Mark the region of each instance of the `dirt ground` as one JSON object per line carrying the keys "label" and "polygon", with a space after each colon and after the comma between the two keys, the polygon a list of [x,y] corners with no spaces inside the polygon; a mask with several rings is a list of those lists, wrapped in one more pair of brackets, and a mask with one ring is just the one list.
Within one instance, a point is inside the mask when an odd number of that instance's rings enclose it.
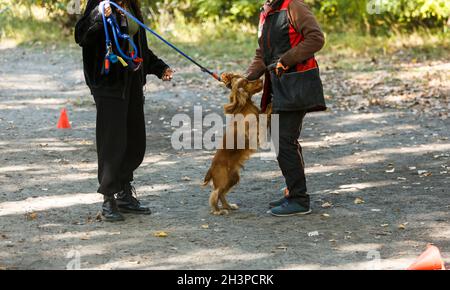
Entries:
{"label": "dirt ground", "polygon": [[[404,269],[431,243],[437,245],[450,263],[450,121],[448,117],[450,93],[450,60],[418,61],[397,54],[384,60],[364,59],[352,64],[338,64],[331,57],[321,56],[320,60],[330,111],[307,115],[301,140],[307,165],[308,186],[312,197],[314,214],[305,217],[275,218],[267,214],[269,200],[277,198],[284,181],[275,161],[262,161],[257,154],[248,163],[243,173],[242,182],[230,195],[230,200],[240,205],[240,210],[228,216],[213,216],[209,214],[208,201],[209,189],[200,188],[200,184],[214,152],[199,150],[174,151],[169,140],[174,129],[169,125],[173,115],[181,112],[192,114],[194,105],[201,105],[205,113],[220,112],[228,92],[179,58],[170,63],[179,71],[172,84],[164,84],[152,76],[146,88],[147,150],[145,161],[136,174],[136,186],[141,200],[150,205],[154,213],[148,217],[128,216],[124,223],[110,224],[95,220],[101,204],[101,196],[96,193],[95,107],[83,80],[80,50],[74,46],[64,50],[38,47],[14,48],[3,46],[0,53],[0,269],[65,269],[79,266],[84,269]],[[55,128],[62,107],[67,107],[73,130],[61,131]],[[168,237],[156,237],[162,230]]]}

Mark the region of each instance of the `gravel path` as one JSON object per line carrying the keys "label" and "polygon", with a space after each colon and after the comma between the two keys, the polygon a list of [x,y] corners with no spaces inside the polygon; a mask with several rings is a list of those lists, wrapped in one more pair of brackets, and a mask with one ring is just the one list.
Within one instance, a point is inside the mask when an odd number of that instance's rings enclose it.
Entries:
{"label": "gravel path", "polygon": [[[227,90],[198,74],[196,69],[176,59],[172,62],[179,72],[172,84],[163,84],[151,76],[146,91],[146,106],[148,146],[146,158],[136,177],[136,187],[143,202],[150,204],[155,214],[149,217],[128,217],[125,223],[109,224],[95,220],[102,200],[96,192],[95,108],[83,81],[79,49],[73,47],[65,49],[16,48],[17,59],[9,48],[0,49],[0,269],[61,269],[76,267],[78,260],[81,268],[100,269],[395,269],[406,268],[431,242],[440,247],[444,256],[450,260],[450,122],[449,118],[450,60],[411,64],[403,61],[395,70],[366,62],[360,67],[345,68],[325,66],[333,60],[322,56],[323,73],[330,106],[329,112],[307,115],[302,138],[307,166],[308,186],[312,196],[314,213],[306,217],[279,219],[267,215],[267,204],[284,184],[275,161],[263,161],[257,154],[248,163],[243,173],[242,183],[230,194],[230,200],[240,205],[240,210],[224,217],[210,216],[208,205],[209,189],[200,188],[200,184],[214,152],[198,150],[174,151],[169,140],[173,131],[170,122],[174,114],[182,112],[192,115],[194,105],[202,105],[205,113],[221,113],[221,105],[226,102]],[[62,107],[67,107],[73,130],[61,131],[54,129]],[[167,232],[167,237],[156,237],[159,231]]]}

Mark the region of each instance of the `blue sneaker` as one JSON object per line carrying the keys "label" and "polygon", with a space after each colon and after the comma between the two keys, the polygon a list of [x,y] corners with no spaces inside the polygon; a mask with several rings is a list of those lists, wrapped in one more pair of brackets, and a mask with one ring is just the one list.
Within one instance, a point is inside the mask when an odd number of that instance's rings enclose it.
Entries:
{"label": "blue sneaker", "polygon": [[269,207],[272,208],[278,207],[282,205],[288,201],[287,196],[289,195],[289,191],[286,187],[282,189],[281,192],[284,196],[283,198],[276,200],[272,201],[269,203]]}
{"label": "blue sneaker", "polygon": [[274,208],[270,210],[270,212],[273,216],[282,217],[286,217],[300,215],[307,215],[311,213],[313,211],[309,208],[306,208],[296,202],[291,200],[287,200],[287,202],[286,202],[280,206]]}

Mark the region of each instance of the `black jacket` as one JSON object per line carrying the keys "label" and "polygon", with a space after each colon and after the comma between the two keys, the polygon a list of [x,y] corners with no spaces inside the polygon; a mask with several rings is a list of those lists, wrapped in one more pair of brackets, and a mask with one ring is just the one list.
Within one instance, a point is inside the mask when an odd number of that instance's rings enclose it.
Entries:
{"label": "black jacket", "polygon": [[[143,58],[143,67],[137,72],[132,72],[125,68],[120,63],[112,64],[108,75],[102,75],[102,70],[106,53],[105,36],[101,13],[99,13],[98,6],[101,0],[89,0],[84,14],[81,19],[77,22],[75,30],[75,40],[82,48],[84,72],[86,82],[92,94],[96,97],[124,98],[125,90],[129,82],[132,73],[138,73],[143,87],[146,83],[146,74],[153,74],[160,78],[168,67],[166,63],[157,57],[148,47],[146,33],[142,26],[134,37],[134,41],[137,45],[139,56]],[[127,42],[119,41],[123,50],[126,52]],[[131,7],[135,15],[140,15],[137,7]],[[123,33],[127,33],[127,27],[121,27]],[[109,27],[111,38],[113,33]],[[114,15],[116,12],[112,6]],[[144,21],[138,16],[139,20]]]}

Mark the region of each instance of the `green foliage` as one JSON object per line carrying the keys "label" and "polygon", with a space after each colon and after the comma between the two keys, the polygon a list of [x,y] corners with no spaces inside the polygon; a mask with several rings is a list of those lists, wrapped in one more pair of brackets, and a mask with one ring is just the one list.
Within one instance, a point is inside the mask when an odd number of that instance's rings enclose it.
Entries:
{"label": "green foliage", "polygon": [[[409,30],[419,27],[426,27],[433,28],[446,26],[450,16],[450,1],[445,0],[329,0],[305,0],[314,10],[317,16],[323,24],[326,30],[337,30],[346,31],[350,28],[354,30],[360,30],[364,32],[371,32],[393,28],[405,30]],[[156,6],[159,2],[159,7],[172,11],[176,10],[190,18],[192,22],[200,22],[205,19],[218,18],[225,20],[251,23],[255,25],[257,21],[260,8],[265,1],[245,0],[212,0],[142,0],[144,6]]]}
{"label": "green foliage", "polygon": [[[327,32],[351,32],[372,35],[389,35],[431,28],[446,32],[450,27],[450,0],[304,0],[313,10],[323,28]],[[146,21],[163,32],[170,32],[178,37],[182,33],[190,36],[192,31],[197,29],[196,33],[208,37],[221,37],[226,33],[225,28],[233,27],[232,32],[239,32],[235,28],[241,27],[241,31],[252,33],[258,22],[259,9],[266,0],[140,0],[144,13],[149,17]],[[0,35],[13,35],[14,25],[24,26],[30,22],[30,32],[41,26],[50,27],[53,32],[52,23],[59,27],[63,27],[64,34],[69,35],[79,15],[69,13],[72,4],[79,1],[81,8],[85,6],[86,0],[0,0],[0,11],[5,7],[10,6],[12,13],[0,15]],[[35,10],[40,10],[40,16],[36,17]],[[215,35],[208,30],[214,30]]]}
{"label": "green foliage", "polygon": [[317,14],[323,25],[331,30],[336,30],[347,31],[351,27],[356,28],[364,32],[376,32],[394,30],[403,30],[407,31],[419,28],[445,28],[449,24],[450,12],[450,1],[446,0],[358,0],[354,1],[340,0],[311,0],[308,1],[317,12]]}
{"label": "green foliage", "polygon": [[260,5],[257,1],[247,0],[225,1],[196,0],[193,0],[194,7],[197,7],[197,16],[202,17],[221,16],[231,18],[234,20],[240,20],[244,19],[248,20],[253,18],[258,13]]}

